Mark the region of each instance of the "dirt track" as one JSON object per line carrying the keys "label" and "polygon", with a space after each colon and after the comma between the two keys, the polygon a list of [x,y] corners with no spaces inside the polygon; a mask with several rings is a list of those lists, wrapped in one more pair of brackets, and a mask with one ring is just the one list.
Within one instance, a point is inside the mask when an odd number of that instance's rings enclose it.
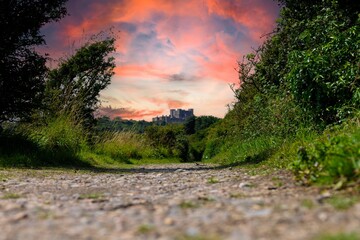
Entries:
{"label": "dirt track", "polygon": [[343,210],[337,210],[325,200],[332,195],[331,191],[322,191],[318,188],[297,186],[288,172],[279,172],[270,176],[248,174],[246,170],[238,169],[216,169],[211,166],[190,164],[149,165],[132,170],[121,170],[105,172],[84,172],[40,170],[0,170],[0,239],[164,239],[316,239],[322,233],[356,232],[360,234],[360,203],[356,203],[350,208]]}

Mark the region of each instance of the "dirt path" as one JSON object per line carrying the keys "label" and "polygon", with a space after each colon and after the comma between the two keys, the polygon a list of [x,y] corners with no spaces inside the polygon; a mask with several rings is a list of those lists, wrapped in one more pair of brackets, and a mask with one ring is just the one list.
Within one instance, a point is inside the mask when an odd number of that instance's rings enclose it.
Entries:
{"label": "dirt path", "polygon": [[141,167],[128,173],[121,171],[102,173],[67,172],[44,170],[10,171],[0,169],[0,239],[163,239],[318,239],[318,234],[360,231],[360,203],[356,203],[344,210],[338,210],[326,200],[332,192],[322,192],[317,188],[307,188],[296,185],[293,181],[291,175],[285,172],[279,172],[271,176],[251,176],[241,169],[213,169],[209,166],[189,164],[179,165],[152,165]]}

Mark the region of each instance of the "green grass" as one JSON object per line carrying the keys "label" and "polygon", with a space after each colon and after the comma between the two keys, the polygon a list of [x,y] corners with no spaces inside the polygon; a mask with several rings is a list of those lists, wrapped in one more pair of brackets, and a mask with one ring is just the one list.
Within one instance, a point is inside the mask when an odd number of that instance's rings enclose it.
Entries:
{"label": "green grass", "polygon": [[105,196],[101,193],[91,193],[87,194],[81,194],[79,197],[79,199],[91,199],[95,200],[97,199],[101,199]]}
{"label": "green grass", "polygon": [[62,117],[54,119],[50,119],[46,122],[40,125],[32,124],[21,124],[8,126],[0,135],[0,167],[32,168],[45,167],[68,167],[89,168],[93,167],[102,168],[129,168],[135,164],[178,163],[180,159],[169,156],[166,149],[152,147],[149,141],[144,135],[131,132],[105,133],[100,136],[92,136],[90,141],[88,132],[83,130],[81,124],[73,124],[70,117]]}
{"label": "green grass", "polygon": [[216,236],[207,236],[203,234],[198,234],[194,236],[187,235],[183,235],[175,238],[177,240],[219,240],[223,238]]}
{"label": "green grass", "polygon": [[208,179],[207,182],[207,183],[212,184],[219,183],[219,181],[216,177],[212,177]]}
{"label": "green grass", "polygon": [[137,233],[142,234],[148,234],[156,230],[154,226],[153,225],[143,224],[139,226],[137,230]]}
{"label": "green grass", "polygon": [[333,206],[335,209],[340,210],[346,210],[350,208],[355,204],[360,201],[360,197],[356,196],[334,196],[330,198],[325,200],[325,202],[326,202]]}
{"label": "green grass", "polygon": [[308,209],[313,209],[315,206],[314,201],[310,199],[303,199],[301,202],[301,206],[302,206]]}
{"label": "green grass", "polygon": [[359,240],[360,238],[360,234],[358,233],[339,233],[335,234],[323,234],[315,238],[314,240]]}
{"label": "green grass", "polygon": [[360,123],[355,119],[341,125],[330,128],[316,138],[312,141],[304,142],[301,145],[297,143],[297,157],[292,166],[298,180],[308,183],[336,184],[336,188],[340,188],[352,181],[356,181],[360,176]]}
{"label": "green grass", "polygon": [[[328,126],[323,132],[318,132],[309,127],[299,127],[295,133],[284,138],[275,134],[271,135],[264,134],[251,138],[243,139],[240,132],[238,137],[219,138],[210,140],[210,146],[212,146],[219,150],[205,150],[205,162],[219,163],[225,166],[236,166],[246,168],[255,174],[270,174],[279,169],[287,169],[292,170],[295,175],[297,180],[305,184],[318,184],[333,185],[335,189],[340,189],[360,179],[360,121],[358,117],[344,121],[341,125]],[[273,181],[278,188],[282,185],[281,181]],[[213,157],[206,158],[210,153],[214,153],[218,151]]]}
{"label": "green grass", "polygon": [[3,199],[17,199],[23,197],[19,194],[15,193],[7,193],[3,195],[2,198]]}
{"label": "green grass", "polygon": [[184,201],[180,203],[179,206],[180,208],[185,209],[190,209],[197,208],[198,206],[197,204],[192,201]]}

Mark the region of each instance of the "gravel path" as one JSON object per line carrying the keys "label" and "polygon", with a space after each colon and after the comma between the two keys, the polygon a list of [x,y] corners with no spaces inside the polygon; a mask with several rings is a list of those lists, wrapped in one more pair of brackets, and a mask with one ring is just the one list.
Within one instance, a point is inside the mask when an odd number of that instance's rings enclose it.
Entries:
{"label": "gravel path", "polygon": [[248,174],[249,170],[239,169],[218,169],[208,165],[186,164],[173,165],[149,165],[130,170],[119,170],[99,172],[40,170],[0,170],[0,239],[130,239],[290,239],[317,239],[318,234],[344,232],[355,232],[360,230],[360,202],[345,210],[337,210],[325,200],[333,193],[318,188],[297,186],[288,172],[278,172],[270,176]]}

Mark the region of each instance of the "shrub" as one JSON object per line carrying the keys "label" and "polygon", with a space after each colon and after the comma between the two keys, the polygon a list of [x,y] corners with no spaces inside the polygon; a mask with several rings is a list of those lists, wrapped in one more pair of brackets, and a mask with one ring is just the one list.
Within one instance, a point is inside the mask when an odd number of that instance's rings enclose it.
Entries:
{"label": "shrub", "polygon": [[298,152],[298,159],[293,164],[293,169],[298,179],[306,183],[318,182],[327,183],[338,183],[340,187],[344,183],[360,178],[360,132],[359,123],[353,122],[333,127],[324,132],[324,134],[314,142],[309,142],[306,144],[299,147]]}
{"label": "shrub", "polygon": [[117,133],[107,133],[102,136],[99,142],[95,144],[94,149],[97,154],[105,155],[109,156],[115,160],[120,162],[127,163],[131,163],[131,159],[135,159],[148,158],[154,156],[154,151],[150,148],[150,144],[147,140],[143,135],[130,132],[119,132]]}

